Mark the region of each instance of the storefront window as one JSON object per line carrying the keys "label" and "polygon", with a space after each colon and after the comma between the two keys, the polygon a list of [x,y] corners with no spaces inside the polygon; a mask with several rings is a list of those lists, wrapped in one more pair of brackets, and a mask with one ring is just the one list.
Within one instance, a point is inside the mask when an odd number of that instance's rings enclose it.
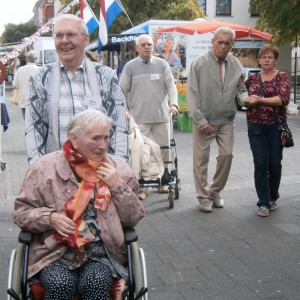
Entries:
{"label": "storefront window", "polygon": [[216,15],[231,15],[231,0],[216,0]]}
{"label": "storefront window", "polygon": [[251,6],[250,7],[250,15],[253,16],[259,16],[259,14],[255,7],[253,5]]}

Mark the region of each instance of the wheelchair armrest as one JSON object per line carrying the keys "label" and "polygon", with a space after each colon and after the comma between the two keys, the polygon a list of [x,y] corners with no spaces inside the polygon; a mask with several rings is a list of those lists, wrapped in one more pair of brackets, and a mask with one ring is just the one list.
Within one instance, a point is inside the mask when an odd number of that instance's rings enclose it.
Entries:
{"label": "wheelchair armrest", "polygon": [[19,243],[28,244],[30,244],[33,238],[33,233],[22,230],[19,234]]}
{"label": "wheelchair armrest", "polygon": [[127,244],[131,244],[129,243],[136,242],[138,239],[138,235],[135,229],[136,228],[129,227],[122,229],[124,230],[125,242]]}

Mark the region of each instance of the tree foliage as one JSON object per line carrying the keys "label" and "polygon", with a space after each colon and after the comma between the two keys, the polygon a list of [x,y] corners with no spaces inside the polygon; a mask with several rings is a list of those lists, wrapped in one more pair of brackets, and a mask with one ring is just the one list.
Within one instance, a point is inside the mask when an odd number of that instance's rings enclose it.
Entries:
{"label": "tree foliage", "polygon": [[21,23],[17,25],[10,23],[6,24],[4,27],[4,31],[2,35],[2,43],[7,43],[20,42],[23,38],[31,36],[32,34],[36,32],[37,28],[36,27],[32,21],[30,21],[25,23]]}
{"label": "tree foliage", "polygon": [[[192,20],[196,18],[203,18],[204,14],[199,5],[198,0],[122,0],[121,3],[124,7],[130,19],[134,26],[151,19],[181,20]],[[117,34],[131,27],[130,22],[125,14],[121,13],[109,29],[109,33]],[[86,0],[86,1],[92,9],[96,17],[99,18],[100,6],[100,0]],[[60,0],[63,7],[69,4],[72,0]]]}
{"label": "tree foliage", "polygon": [[250,0],[250,9],[255,9],[259,13],[259,17],[256,25],[258,29],[266,31],[274,35],[271,41],[279,45],[292,44],[295,40],[296,36],[300,34],[300,1],[298,0]]}

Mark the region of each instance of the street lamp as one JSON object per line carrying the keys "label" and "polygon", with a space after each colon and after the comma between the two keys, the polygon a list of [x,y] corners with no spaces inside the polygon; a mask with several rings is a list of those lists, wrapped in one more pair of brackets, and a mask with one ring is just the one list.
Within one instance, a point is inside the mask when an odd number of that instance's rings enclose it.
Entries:
{"label": "street lamp", "polygon": [[295,47],[296,46],[295,50],[295,54],[294,71],[294,104],[296,104],[297,92],[297,57],[298,41],[298,37],[296,33]]}

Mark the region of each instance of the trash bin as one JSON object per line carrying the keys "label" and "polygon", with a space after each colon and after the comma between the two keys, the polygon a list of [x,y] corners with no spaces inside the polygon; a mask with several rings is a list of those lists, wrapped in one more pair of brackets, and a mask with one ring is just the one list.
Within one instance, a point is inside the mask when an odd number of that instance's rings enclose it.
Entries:
{"label": "trash bin", "polygon": [[191,118],[189,116],[188,112],[179,112],[177,118],[177,125],[178,129],[182,132],[192,132],[193,126],[193,122]]}

